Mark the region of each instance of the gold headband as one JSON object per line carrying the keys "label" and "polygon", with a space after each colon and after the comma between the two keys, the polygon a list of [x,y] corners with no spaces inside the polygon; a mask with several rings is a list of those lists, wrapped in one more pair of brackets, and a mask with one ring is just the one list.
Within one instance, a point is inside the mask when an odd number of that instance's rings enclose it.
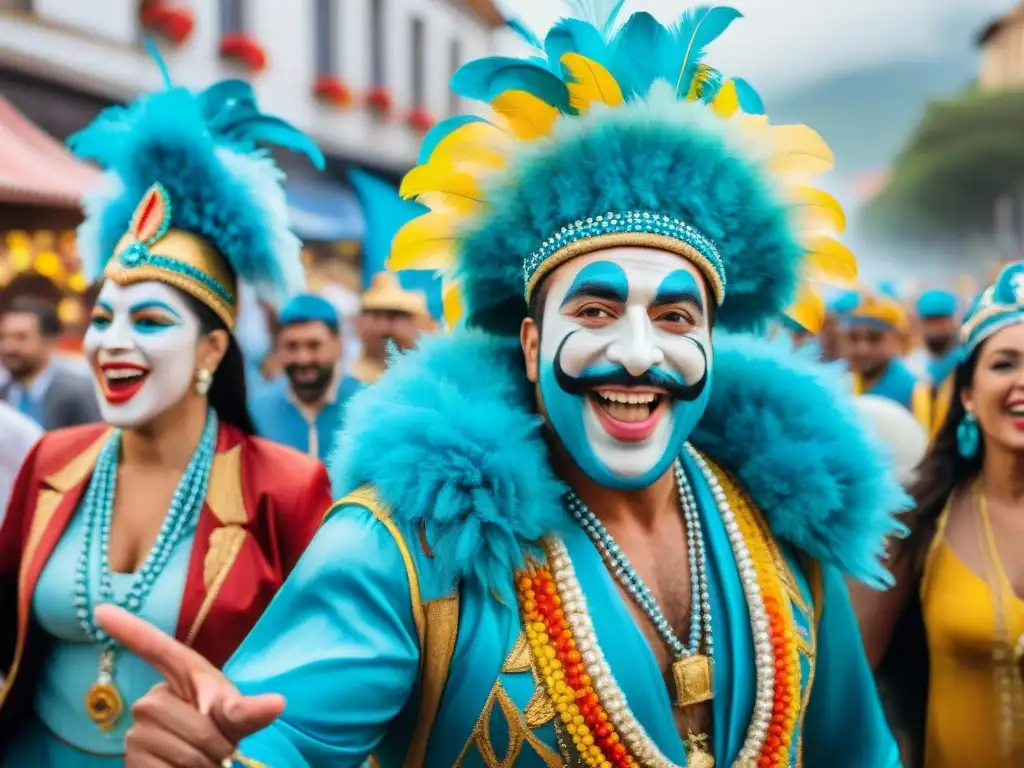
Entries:
{"label": "gold headband", "polygon": [[721,304],[725,296],[725,287],[720,273],[711,260],[692,245],[678,238],[662,234],[641,232],[622,232],[602,234],[578,240],[567,245],[545,258],[530,276],[526,286],[525,297],[528,303],[535,289],[546,276],[559,266],[574,258],[608,248],[627,246],[644,247],[671,252],[684,258],[694,264],[709,283],[717,304]]}
{"label": "gold headband", "polygon": [[129,230],[117,244],[114,255],[104,268],[104,276],[121,285],[150,281],[162,282],[178,288],[207,306],[232,330],[235,324],[237,287],[235,277],[227,263],[206,239],[191,232],[170,228],[171,208],[168,195],[160,184],[156,184],[147,191],[135,212]]}

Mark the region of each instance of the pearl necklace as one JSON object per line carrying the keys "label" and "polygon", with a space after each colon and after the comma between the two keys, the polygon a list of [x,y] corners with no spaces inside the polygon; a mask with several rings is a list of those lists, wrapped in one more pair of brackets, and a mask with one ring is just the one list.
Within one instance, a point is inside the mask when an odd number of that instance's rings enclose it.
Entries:
{"label": "pearl necklace", "polygon": [[[677,492],[685,521],[692,601],[688,645],[684,644],[675,633],[653,595],[598,517],[570,490],[566,497],[567,509],[580,524],[611,569],[614,576],[646,614],[663,640],[677,660],[692,658],[699,654],[703,637],[708,663],[708,697],[713,690],[713,641],[706,567],[706,553],[699,512],[689,481],[679,460],[674,463]],[[704,694],[687,702],[681,692],[677,692],[677,706],[688,706],[708,699]]]}
{"label": "pearl necklace", "polygon": [[[678,768],[660,750],[633,715],[600,647],[584,596],[567,550],[562,540],[554,539],[546,543],[548,559],[568,624],[601,704],[631,753],[644,765],[654,768]],[[751,555],[724,489],[706,461],[695,449],[687,444],[686,449],[710,489],[732,547],[749,613],[753,637],[756,680],[753,713],[734,768],[754,767],[767,738],[772,714],[775,677],[774,658],[767,613]]]}
{"label": "pearl necklace", "polygon": [[[116,642],[95,623],[94,610],[96,604],[113,603],[135,614],[139,612],[178,544],[195,523],[206,496],[218,429],[217,415],[210,410],[201,439],[174,493],[170,507],[153,546],[123,599],[117,601],[113,588],[109,561],[110,533],[116,488],[122,433],[116,429],[101,450],[83,504],[83,540],[75,574],[74,602],[79,623],[89,640],[100,648],[100,670],[95,683],[87,694],[87,712],[103,731],[112,730],[123,711],[124,701],[114,683],[113,671]],[[89,575],[93,569],[94,540],[98,535],[99,581],[98,599],[94,601],[91,594]]]}

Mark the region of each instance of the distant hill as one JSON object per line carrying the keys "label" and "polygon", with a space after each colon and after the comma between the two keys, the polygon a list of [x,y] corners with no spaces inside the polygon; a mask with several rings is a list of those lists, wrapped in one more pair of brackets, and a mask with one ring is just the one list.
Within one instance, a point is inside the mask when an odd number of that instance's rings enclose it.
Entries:
{"label": "distant hill", "polygon": [[939,61],[907,61],[867,68],[832,77],[801,90],[775,98],[767,97],[767,108],[773,122],[804,122],[822,134],[836,154],[836,174],[847,177],[884,168],[897,155],[923,115],[928,102],[961,89],[972,80],[976,65],[974,56],[966,53]]}

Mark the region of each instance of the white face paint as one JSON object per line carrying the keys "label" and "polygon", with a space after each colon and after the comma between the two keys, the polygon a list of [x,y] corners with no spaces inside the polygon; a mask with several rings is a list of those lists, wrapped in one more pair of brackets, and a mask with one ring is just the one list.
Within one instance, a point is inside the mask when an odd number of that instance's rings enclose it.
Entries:
{"label": "white face paint", "polygon": [[136,427],[147,423],[183,398],[194,380],[197,344],[201,334],[200,321],[181,295],[168,285],[154,281],[122,286],[108,279],[101,289],[84,342],[84,349],[95,373],[102,414],[106,422],[121,428]]}
{"label": "white face paint", "polygon": [[552,273],[544,310],[540,355],[540,391],[549,420],[569,454],[590,477],[608,487],[620,489],[646,488],[670,467],[703,413],[710,390],[711,358],[706,289],[699,271],[689,262],[674,254],[647,248],[623,247],[609,249],[570,261]]}

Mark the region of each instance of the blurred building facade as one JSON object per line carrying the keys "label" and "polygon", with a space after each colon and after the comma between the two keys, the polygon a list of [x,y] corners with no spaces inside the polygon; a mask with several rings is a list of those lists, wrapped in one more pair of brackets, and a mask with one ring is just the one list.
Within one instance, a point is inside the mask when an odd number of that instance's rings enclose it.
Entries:
{"label": "blurred building facade", "polygon": [[226,77],[244,77],[252,81],[263,108],[283,116],[312,135],[329,154],[398,172],[414,163],[419,137],[431,122],[457,112],[462,105],[448,93],[449,76],[462,62],[487,54],[502,17],[487,0],[171,0],[0,0],[0,66],[111,101],[121,101],[160,86],[160,75],[140,44],[145,35],[158,41],[175,83],[198,87]]}
{"label": "blurred building facade", "polygon": [[978,86],[984,90],[1000,90],[1024,87],[1024,2],[1017,5],[1006,14],[990,23],[982,32],[978,40],[982,58],[978,79]]}
{"label": "blurred building facade", "polygon": [[[73,159],[61,145],[68,136],[88,124],[100,109],[162,86],[161,73],[142,44],[147,38],[157,43],[174,83],[198,89],[223,78],[240,77],[252,83],[264,111],[282,117],[313,136],[328,157],[327,173],[319,174],[286,152],[279,159],[289,175],[287,189],[294,228],[306,244],[307,267],[313,288],[343,285],[350,294],[360,289],[362,248],[367,232],[367,215],[347,176],[353,166],[394,184],[415,161],[421,137],[434,123],[468,107],[447,88],[450,76],[463,62],[489,54],[504,20],[490,0],[0,0],[0,289],[16,283],[31,292],[63,300],[70,322],[88,302],[74,251],[73,229],[79,221],[78,198],[96,172]],[[12,291],[0,290],[0,309]]]}

